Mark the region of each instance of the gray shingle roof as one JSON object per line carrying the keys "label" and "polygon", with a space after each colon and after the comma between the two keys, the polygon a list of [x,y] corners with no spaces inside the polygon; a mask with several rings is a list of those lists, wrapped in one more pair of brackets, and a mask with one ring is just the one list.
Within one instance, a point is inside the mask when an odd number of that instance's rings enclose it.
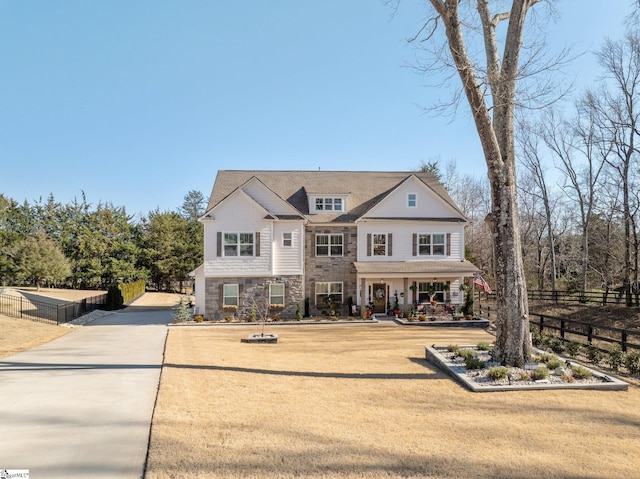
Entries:
{"label": "gray shingle roof", "polygon": [[[254,176],[270,189],[305,215],[310,214],[307,196],[308,192],[321,192],[325,194],[349,194],[348,205],[349,210],[342,214],[319,214],[309,215],[309,221],[314,223],[345,222],[353,222],[380,201],[409,176],[415,175],[458,212],[459,210],[442,185],[432,173],[426,172],[331,171],[295,171],[259,170],[219,170],[211,192],[207,210],[212,208]],[[464,217],[460,211],[460,218]]]}

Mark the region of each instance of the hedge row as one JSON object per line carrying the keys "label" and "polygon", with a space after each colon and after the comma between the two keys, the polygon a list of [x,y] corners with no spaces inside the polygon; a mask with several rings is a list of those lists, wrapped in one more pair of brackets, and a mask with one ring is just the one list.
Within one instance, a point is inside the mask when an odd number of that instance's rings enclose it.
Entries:
{"label": "hedge row", "polygon": [[111,285],[107,291],[106,306],[108,310],[113,310],[122,308],[124,304],[132,301],[142,295],[145,291],[145,280],[140,280],[132,283],[120,283]]}

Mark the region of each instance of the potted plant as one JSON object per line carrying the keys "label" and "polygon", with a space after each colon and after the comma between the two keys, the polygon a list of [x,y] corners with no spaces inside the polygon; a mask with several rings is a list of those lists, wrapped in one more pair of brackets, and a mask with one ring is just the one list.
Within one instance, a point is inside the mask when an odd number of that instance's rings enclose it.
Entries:
{"label": "potted plant", "polygon": [[397,318],[401,316],[402,311],[400,310],[398,297],[398,293],[396,292],[394,295],[394,303],[393,312],[394,314]]}

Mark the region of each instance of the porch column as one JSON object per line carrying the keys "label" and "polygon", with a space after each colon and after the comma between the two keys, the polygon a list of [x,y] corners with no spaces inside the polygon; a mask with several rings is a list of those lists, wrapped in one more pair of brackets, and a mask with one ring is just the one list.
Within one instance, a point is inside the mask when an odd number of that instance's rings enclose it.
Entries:
{"label": "porch column", "polygon": [[360,297],[361,317],[362,319],[366,319],[366,280],[365,278],[361,278],[361,293]]}
{"label": "porch column", "polygon": [[408,284],[409,280],[406,276],[403,280],[403,288],[404,306],[405,312],[409,304],[408,288]]}

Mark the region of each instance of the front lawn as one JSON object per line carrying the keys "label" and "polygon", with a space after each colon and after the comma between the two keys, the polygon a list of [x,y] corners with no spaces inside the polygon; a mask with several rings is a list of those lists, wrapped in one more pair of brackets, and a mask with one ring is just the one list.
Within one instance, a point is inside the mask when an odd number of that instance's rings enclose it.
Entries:
{"label": "front lawn", "polygon": [[377,478],[401,477],[440,478],[506,478],[555,477],[614,478],[633,477],[640,468],[640,458],[637,454],[640,389],[633,386],[626,392],[580,391],[537,391],[472,394],[424,360],[424,345],[472,344],[493,339],[486,331],[476,329],[414,328],[380,324],[376,325],[278,326],[279,344],[248,344],[239,342],[258,327],[171,327],[151,434],[147,478],[279,478],[298,477]]}

